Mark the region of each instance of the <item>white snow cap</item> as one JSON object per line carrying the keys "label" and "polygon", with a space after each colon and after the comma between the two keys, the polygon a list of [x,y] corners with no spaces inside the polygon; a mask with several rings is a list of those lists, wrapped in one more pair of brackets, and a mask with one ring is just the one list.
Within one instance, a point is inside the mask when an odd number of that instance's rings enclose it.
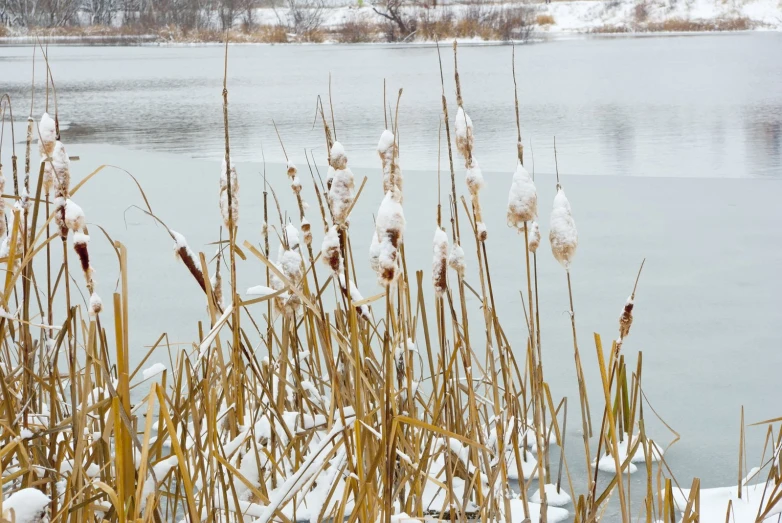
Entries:
{"label": "white snow cap", "polygon": [[387,154],[391,153],[393,148],[395,139],[394,134],[390,131],[386,129],[382,133],[380,139],[378,143],[377,150],[381,158]]}
{"label": "white snow cap", "polygon": [[287,167],[287,174],[292,178],[296,175],[297,169],[295,165],[292,160],[288,159],[286,169]]}
{"label": "white snow cap", "polygon": [[354,177],[352,171],[344,163],[342,168],[335,170],[331,185],[328,191],[328,200],[330,204],[335,223],[344,224],[347,222],[348,212],[352,204],[353,199]]}
{"label": "white snow cap", "polygon": [[345,169],[348,161],[344,147],[339,141],[335,141],[332,146],[330,153],[331,160],[331,164],[335,170]]}
{"label": "white snow cap", "polygon": [[564,190],[560,188],[555,197],[551,214],[550,231],[549,237],[553,255],[562,266],[568,271],[575,255],[578,243],[578,235],[568,199],[565,195]]}
{"label": "white snow cap", "polygon": [[3,517],[10,520],[13,511],[16,523],[39,523],[42,519],[45,513],[46,508],[52,500],[42,492],[34,488],[24,488],[12,494],[3,501]]}
{"label": "white snow cap", "polygon": [[85,216],[81,207],[68,198],[65,205],[65,220],[68,228],[75,232],[79,232],[83,229],[85,222]]}
{"label": "white snow cap", "polygon": [[298,229],[289,222],[286,226],[285,232],[286,234],[289,247],[292,250],[298,250],[300,242]]}
{"label": "white snow cap", "polygon": [[54,120],[45,112],[42,116],[38,126],[39,136],[39,150],[44,158],[52,154],[56,140],[56,125]]}
{"label": "white snow cap", "polygon": [[247,289],[246,294],[249,295],[262,296],[260,297],[266,296],[272,294],[277,291],[269,287],[258,285],[260,286],[255,286]]}
{"label": "white snow cap", "polygon": [[101,299],[97,293],[93,292],[90,297],[89,303],[90,309],[90,314],[95,315],[99,314],[102,310],[103,304]]}
{"label": "white snow cap", "polygon": [[75,233],[74,234],[73,238],[74,244],[88,244],[90,240],[90,237],[86,234],[80,231]]}
{"label": "white snow cap", "polygon": [[517,166],[513,178],[509,193],[507,215],[508,225],[522,231],[525,222],[534,220],[537,215],[537,194],[535,185],[528,172],[523,166],[521,162],[517,162]]}
{"label": "white snow cap", "polygon": [[460,105],[455,118],[455,136],[457,148],[461,155],[466,159],[472,149],[474,141],[473,136],[473,125],[470,118]]}
{"label": "white snow cap", "polygon": [[70,162],[64,146],[61,141],[56,141],[52,155],[52,163],[55,171],[55,175],[59,183],[63,183],[65,181],[69,182],[69,168]]}

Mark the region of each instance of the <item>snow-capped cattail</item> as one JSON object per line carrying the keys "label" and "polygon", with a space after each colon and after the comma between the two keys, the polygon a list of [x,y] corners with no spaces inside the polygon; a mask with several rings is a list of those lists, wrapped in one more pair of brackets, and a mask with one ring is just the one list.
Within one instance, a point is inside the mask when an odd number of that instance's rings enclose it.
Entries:
{"label": "snow-capped cattail", "polygon": [[220,205],[221,213],[225,226],[230,228],[233,225],[238,224],[239,218],[239,187],[238,178],[235,166],[231,161],[230,174],[230,211],[229,208],[228,177],[226,161],[223,158],[220,179]]}
{"label": "snow-capped cattail", "polygon": [[403,183],[401,171],[398,158],[398,147],[395,141],[395,137],[393,133],[386,129],[381,135],[377,148],[378,154],[381,160],[383,172],[383,190],[384,194],[395,187],[401,192]]}
{"label": "snow-capped cattail", "polygon": [[459,105],[455,119],[455,139],[457,149],[466,162],[471,156],[474,142],[473,133],[473,125],[471,120],[461,106]]}
{"label": "snow-capped cattail", "polygon": [[568,271],[575,255],[578,243],[578,236],[570,205],[563,189],[559,188],[554,200],[551,216],[550,231],[549,237],[553,255],[562,266]]}
{"label": "snow-capped cattail", "polygon": [[81,207],[68,198],[65,205],[65,223],[67,227],[75,233],[81,232],[85,224],[85,216]]}
{"label": "snow-capped cattail", "polygon": [[305,245],[311,245],[312,241],[312,237],[311,226],[310,222],[304,217],[301,221],[301,228]]}
{"label": "snow-capped cattail", "polygon": [[103,304],[101,299],[97,293],[93,292],[90,297],[90,303],[89,301],[90,309],[90,313],[94,316],[98,314],[102,311]]}
{"label": "snow-capped cattail", "polygon": [[457,272],[461,277],[464,273],[466,268],[465,259],[465,254],[463,248],[458,244],[454,244],[451,249],[448,259],[448,263],[449,267]]}
{"label": "snow-capped cattail", "polygon": [[195,261],[195,255],[189,246],[185,237],[181,234],[173,230],[169,230],[169,231],[175,242],[174,247],[175,256],[182,261],[204,291],[206,290],[203,274],[196,264]]}
{"label": "snow-capped cattail", "polygon": [[[302,258],[300,254],[297,250],[285,249],[282,253],[278,261],[277,266],[293,287],[299,287],[303,276],[302,267]],[[291,291],[285,298],[280,300],[281,302],[276,305],[281,306],[282,310],[287,316],[292,316],[299,308],[301,304],[301,300],[296,293]],[[279,288],[272,287],[278,290],[283,286],[282,282],[277,278],[271,278],[272,282],[276,279],[278,281]]]}
{"label": "snow-capped cattail", "polygon": [[294,163],[289,159],[287,161],[287,173],[288,177],[292,180],[297,176],[297,169]]}
{"label": "snow-capped cattail", "polygon": [[376,227],[379,244],[379,254],[378,258],[379,272],[379,280],[382,285],[388,286],[394,282],[399,274],[398,248],[403,242],[405,223],[404,213],[400,202],[401,194],[395,189],[386,193],[378,211]]}
{"label": "snow-capped cattail", "polygon": [[55,197],[55,219],[63,239],[67,238],[68,232],[68,227],[66,223],[66,203],[69,197],[70,174],[69,167],[70,162],[62,142],[57,141],[54,147],[52,155],[52,161],[55,179],[54,181]]}
{"label": "snow-capped cattail", "polygon": [[432,278],[435,291],[437,296],[441,296],[446,290],[447,286],[447,274],[448,238],[443,228],[437,227],[434,235],[433,246]]}
{"label": "snow-capped cattail", "polygon": [[88,248],[88,244],[90,239],[88,235],[80,231],[74,234],[73,239],[74,248],[79,258],[83,272],[84,272],[86,277],[90,270],[90,262]]}
{"label": "snow-capped cattail", "polygon": [[324,264],[328,267],[335,273],[339,273],[341,268],[340,255],[340,244],[338,232],[336,226],[332,226],[328,231],[323,240],[321,248],[321,256]]}
{"label": "snow-capped cattail", "polygon": [[[349,290],[351,302],[355,303],[363,300],[364,298],[355,285],[353,281],[350,281]],[[366,303],[355,307],[357,314],[368,321],[371,321],[371,315],[369,307]],[[348,289],[347,291],[345,284],[345,275],[340,272],[339,277],[340,286],[343,293],[347,296]]]}
{"label": "snow-capped cattail", "polygon": [[517,166],[513,178],[508,198],[507,218],[508,226],[514,227],[521,232],[524,227],[524,223],[535,219],[537,215],[537,195],[536,188],[528,172],[523,166],[521,162],[517,162]]}
{"label": "snow-capped cattail", "polygon": [[377,229],[374,229],[370,246],[369,253],[369,258],[370,266],[375,273],[379,273],[380,271],[379,259],[380,253],[380,243],[378,238]]}
{"label": "snow-capped cattail", "polygon": [[42,160],[53,155],[56,139],[56,125],[54,120],[46,112],[42,116],[38,126],[39,136],[39,149],[42,159]]}
{"label": "snow-capped cattail", "polygon": [[339,142],[334,142],[331,151],[331,165],[334,171],[330,186],[328,190],[328,200],[331,207],[333,218],[336,224],[342,225],[347,223],[347,213],[352,204],[353,199],[354,177],[352,172],[347,166],[347,159],[344,148]]}
{"label": "snow-capped cattail", "polygon": [[300,243],[298,230],[290,222],[286,226],[285,230],[286,240],[287,238],[288,249],[293,250],[298,252],[299,250]]}
{"label": "snow-capped cattail", "polygon": [[530,227],[529,225],[528,242],[529,250],[534,254],[537,250],[539,246],[541,238],[540,233],[539,225],[536,221],[532,221]]}
{"label": "snow-capped cattail", "polygon": [[484,222],[480,221],[476,223],[476,230],[477,236],[479,241],[485,241],[487,238],[488,233],[487,232],[487,228]]}
{"label": "snow-capped cattail", "polygon": [[485,186],[485,181],[480,168],[476,159],[473,157],[469,166],[467,167],[465,175],[466,183],[469,191],[473,196],[477,196],[482,188]]}

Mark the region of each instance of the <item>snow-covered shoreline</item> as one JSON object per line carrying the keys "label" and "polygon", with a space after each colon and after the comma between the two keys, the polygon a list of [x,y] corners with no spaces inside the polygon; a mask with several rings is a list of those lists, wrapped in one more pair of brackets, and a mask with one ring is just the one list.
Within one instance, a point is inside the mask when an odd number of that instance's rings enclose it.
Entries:
{"label": "snow-covered shoreline", "polygon": [[[445,21],[455,34],[438,34],[441,39],[454,39],[465,44],[499,44],[509,42],[481,31],[481,18],[492,12],[504,10],[523,9],[528,36],[524,28],[514,28],[515,38],[537,41],[584,34],[631,35],[663,34],[667,35],[746,31],[782,31],[782,0],[733,0],[725,2],[710,0],[567,0],[548,3],[491,2],[473,3],[440,3],[435,7],[407,6],[403,8],[404,16],[416,21],[417,28],[401,42],[406,44],[434,42],[432,27]],[[237,21],[231,36],[232,43],[390,43],[384,32],[385,19],[377,14],[374,6],[369,3],[351,3],[343,1],[329,3],[317,13],[320,19],[316,38],[300,36],[286,21],[292,16],[288,8],[258,8],[253,11],[254,29],[243,29]],[[56,43],[133,45],[146,44],[185,44],[220,42],[224,36],[223,31],[211,29],[184,31],[168,28],[137,34],[128,34],[127,28],[83,26],[52,32],[39,31],[31,32],[21,28],[7,28],[7,35],[0,38],[0,44],[34,44],[43,34]],[[465,34],[464,25],[475,24],[474,33]],[[217,26],[216,15],[207,15],[206,20],[214,18],[210,24]],[[346,38],[347,31],[358,32],[354,38]]]}

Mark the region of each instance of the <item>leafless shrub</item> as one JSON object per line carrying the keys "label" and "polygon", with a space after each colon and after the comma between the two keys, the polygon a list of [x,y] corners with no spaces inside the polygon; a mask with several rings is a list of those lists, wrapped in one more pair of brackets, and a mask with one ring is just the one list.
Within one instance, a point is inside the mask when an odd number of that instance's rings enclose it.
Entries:
{"label": "leafless shrub", "polygon": [[[311,41],[317,41],[323,21],[324,12],[324,5],[323,0],[285,0],[285,5],[287,9],[283,15],[275,9],[280,24],[288,28],[290,32],[298,36],[300,40]],[[322,34],[320,38],[322,41]]]}
{"label": "leafless shrub", "polygon": [[376,26],[363,18],[355,17],[343,23],[339,29],[336,36],[337,41],[341,43],[358,43],[371,42],[375,40]]}

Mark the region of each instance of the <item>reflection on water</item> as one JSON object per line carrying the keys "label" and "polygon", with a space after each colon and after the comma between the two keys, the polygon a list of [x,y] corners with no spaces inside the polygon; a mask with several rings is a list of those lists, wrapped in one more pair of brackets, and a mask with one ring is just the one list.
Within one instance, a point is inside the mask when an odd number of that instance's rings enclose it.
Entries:
{"label": "reflection on water", "polygon": [[[516,55],[524,139],[540,173],[553,173],[553,136],[557,136],[561,171],[576,174],[610,174],[634,176],[717,177],[780,177],[782,170],[780,127],[782,123],[782,90],[772,88],[782,84],[782,62],[767,51],[782,43],[779,34],[734,34],[691,38],[581,39],[523,46]],[[436,49],[426,46],[238,46],[230,49],[229,80],[233,153],[240,160],[260,160],[264,142],[267,161],[283,161],[270,124],[275,119],[290,151],[322,147],[321,128],[312,125],[317,95],[328,95],[328,77],[331,72],[338,138],[347,146],[353,166],[375,166],[375,143],[383,126],[383,79],[388,81],[388,101],[394,100],[398,88],[405,88],[399,112],[403,156],[411,169],[436,168],[440,91]],[[218,158],[222,153],[221,91],[223,54],[219,47],[58,47],[50,55],[57,84],[61,118],[72,123],[66,136],[69,143],[113,143],[135,148],[171,151],[199,158]],[[460,57],[465,104],[476,125],[476,150],[485,171],[511,171],[514,160],[515,125],[509,46],[462,47]],[[32,48],[0,48],[0,89],[23,101],[28,98]],[[447,94],[453,103],[452,62],[449,49],[443,47]],[[39,87],[36,104],[42,109],[45,100]],[[42,63],[37,76],[43,78]]]}

